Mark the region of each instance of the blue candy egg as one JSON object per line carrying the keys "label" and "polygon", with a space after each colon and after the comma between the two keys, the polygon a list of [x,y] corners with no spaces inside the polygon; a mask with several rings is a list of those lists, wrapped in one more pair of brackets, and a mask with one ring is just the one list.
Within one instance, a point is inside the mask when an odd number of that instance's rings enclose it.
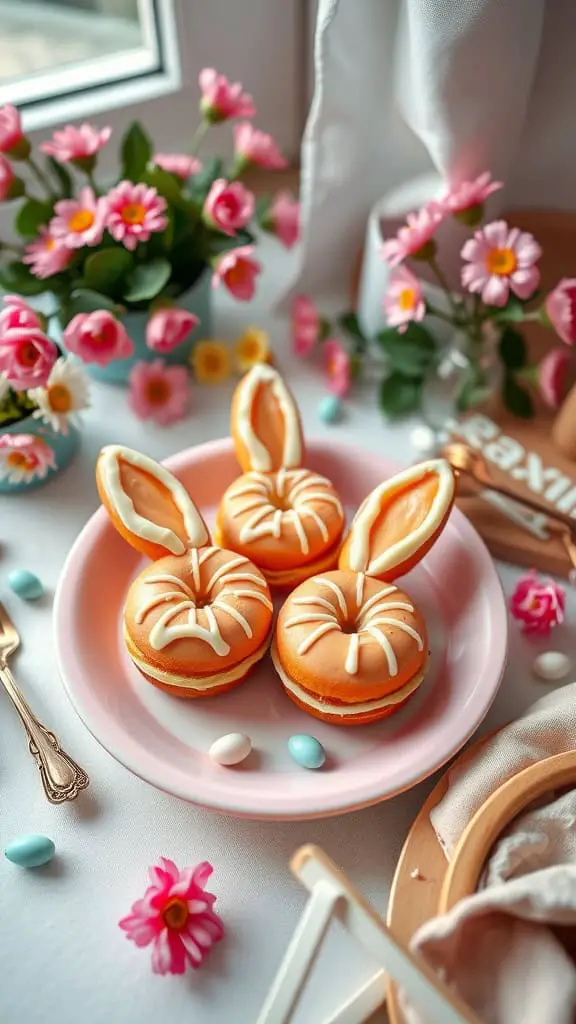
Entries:
{"label": "blue candy egg", "polygon": [[342,402],[336,395],[326,395],[320,402],[318,408],[318,414],[321,421],[327,424],[334,424],[340,421],[343,417],[344,409]]}
{"label": "blue candy egg", "polygon": [[55,854],[55,843],[46,836],[35,834],[31,834],[18,837],[9,844],[4,851],[6,858],[16,865],[27,868],[39,867],[50,862]]}
{"label": "blue candy egg", "polygon": [[15,594],[26,600],[36,600],[43,596],[44,592],[44,588],[40,579],[33,573],[27,570],[20,569],[16,569],[9,574],[8,581],[9,585]]}
{"label": "blue candy egg", "polygon": [[290,737],[287,744],[289,753],[293,760],[299,765],[308,769],[318,769],[325,763],[325,752],[321,743],[313,736],[306,734],[295,734]]}

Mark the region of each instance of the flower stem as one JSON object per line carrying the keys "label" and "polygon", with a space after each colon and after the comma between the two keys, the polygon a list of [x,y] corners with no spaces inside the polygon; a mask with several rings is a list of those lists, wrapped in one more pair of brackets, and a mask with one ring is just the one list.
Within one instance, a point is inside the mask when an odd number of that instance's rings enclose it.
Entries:
{"label": "flower stem", "polygon": [[202,141],[210,126],[210,123],[206,120],[202,120],[198,126],[193,136],[190,147],[190,155],[195,156],[199,149]]}
{"label": "flower stem", "polygon": [[461,306],[453,297],[451,289],[444,273],[433,256],[428,262],[441,287],[445,293],[454,316],[458,322],[460,322]]}
{"label": "flower stem", "polygon": [[56,197],[51,184],[49,178],[31,155],[30,155],[25,159],[30,169],[33,173],[37,180],[46,191],[50,199],[53,201]]}
{"label": "flower stem", "polygon": [[100,192],[94,178],[93,170],[86,170],[85,173],[90,186],[95,196],[98,197],[100,194]]}
{"label": "flower stem", "polygon": [[447,313],[436,307],[426,300],[426,309],[428,313],[449,323],[454,326],[459,326],[460,321],[455,319],[454,315],[450,313]]}

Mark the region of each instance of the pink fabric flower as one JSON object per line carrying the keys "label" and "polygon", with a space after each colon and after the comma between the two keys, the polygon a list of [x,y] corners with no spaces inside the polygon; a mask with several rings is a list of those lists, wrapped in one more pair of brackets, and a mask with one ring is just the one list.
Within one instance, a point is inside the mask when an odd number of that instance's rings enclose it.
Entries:
{"label": "pink fabric flower", "polygon": [[[55,345],[44,333],[39,326],[22,326],[16,325],[3,330],[0,336],[0,374],[4,374],[9,383],[17,390],[24,390],[45,385],[59,352]],[[4,315],[9,311],[5,310]]]}
{"label": "pink fabric flower", "polygon": [[54,238],[47,227],[41,227],[39,237],[33,242],[25,246],[25,254],[22,258],[22,263],[30,265],[32,274],[39,278],[46,278],[58,273],[67,267],[73,256],[72,251],[66,248],[62,240]]}
{"label": "pink fabric flower", "polygon": [[270,221],[270,229],[278,238],[287,249],[291,248],[298,242],[300,235],[300,203],[287,191],[279,191],[273,198],[266,219]]}
{"label": "pink fabric flower", "polygon": [[249,301],[254,297],[256,277],[261,270],[261,264],[252,258],[255,246],[247,245],[232,249],[222,254],[218,259],[214,268],[212,286],[217,287],[222,281],[231,294],[240,300]]}
{"label": "pink fabric flower", "polygon": [[249,222],[253,215],[255,207],[254,195],[239,182],[228,183],[225,179],[221,178],[213,182],[204,204],[203,213],[204,220],[210,225],[215,227],[226,234],[232,236]]}
{"label": "pink fabric flower", "polygon": [[419,210],[408,214],[406,224],[400,228],[395,238],[386,241],[381,247],[381,257],[391,266],[396,266],[408,257],[427,258],[435,253],[433,236],[438,226],[444,218],[444,211],[438,203],[431,201]]}
{"label": "pink fabric flower", "polygon": [[183,974],[189,964],[194,970],[200,967],[214,944],[224,938],[224,928],[220,918],[212,908],[216,897],[204,888],[213,870],[209,862],[202,862],[194,868],[184,868],[181,872],[171,860],[162,857],[159,864],[149,868],[150,885],[142,898],[134,903],[130,914],[119,921],[119,927],[127,933],[127,938],[142,948],[152,944],[152,971],[158,974]]}
{"label": "pink fabric flower", "polygon": [[14,148],[18,149],[19,144],[24,138],[21,125],[21,121],[19,112],[14,106],[7,104],[0,108],[0,153],[9,155]]}
{"label": "pink fabric flower", "polygon": [[482,205],[487,197],[504,186],[502,182],[492,180],[490,172],[486,171],[481,174],[475,179],[452,186],[440,201],[440,205],[447,213],[458,214]]}
{"label": "pink fabric flower", "polygon": [[141,361],[135,364],[129,375],[129,404],[135,414],[142,420],[151,419],[161,426],[166,426],[183,418],[188,411],[191,394],[190,378],[184,366],[167,366],[163,360],[158,359],[150,362]]}
{"label": "pink fabric flower", "polygon": [[2,434],[0,438],[0,479],[5,479],[12,483],[29,482],[36,478],[42,479],[46,477],[49,469],[56,469],[55,455],[53,450],[44,439],[38,436],[29,434]]}
{"label": "pink fabric flower", "polygon": [[78,128],[68,124],[63,130],[56,131],[50,141],[40,144],[40,150],[61,163],[72,161],[81,161],[94,156],[104,147],[109,140],[112,133],[111,126],[100,129],[88,123],[84,123]]}
{"label": "pink fabric flower", "polygon": [[252,98],[248,93],[244,93],[241,83],[230,83],[226,76],[218,74],[214,68],[205,68],[200,72],[199,83],[202,95],[200,103],[200,109],[205,119],[215,124],[234,117],[251,117],[255,115],[256,111]]}
{"label": "pink fabric flower", "polygon": [[148,348],[159,353],[169,352],[184,342],[190,333],[200,322],[198,317],[184,309],[177,307],[167,307],[159,309],[149,317],[146,328],[146,344]]}
{"label": "pink fabric flower", "polygon": [[4,156],[0,154],[0,202],[9,199],[15,176],[10,163]]}
{"label": "pink fabric flower", "polygon": [[568,345],[576,345],[576,279],[563,278],[552,292],[547,296],[545,303],[545,310],[555,330],[561,339]]}
{"label": "pink fabric flower", "polygon": [[517,228],[510,228],[505,221],[495,221],[476,231],[473,238],[467,240],[461,251],[462,260],[467,261],[461,272],[462,283],[470,292],[480,294],[486,304],[502,307],[508,302],[510,290],[521,299],[528,299],[539,285],[540,271],[535,265],[541,255],[541,249],[532,235]]}
{"label": "pink fabric flower", "polygon": [[193,175],[199,172],[202,167],[201,161],[194,157],[186,154],[172,154],[156,153],[153,158],[153,163],[161,168],[165,171],[175,175],[183,180],[187,180]]}
{"label": "pink fabric flower", "polygon": [[510,609],[514,618],[521,623],[523,632],[531,634],[548,635],[551,629],[564,621],[565,591],[551,579],[540,579],[533,569],[528,573],[519,579],[510,600]]}
{"label": "pink fabric flower", "polygon": [[556,347],[549,352],[540,363],[538,369],[538,381],[540,392],[547,405],[556,410],[560,406],[566,394],[566,378],[569,367],[572,361],[572,356],[569,350],[564,347]]}
{"label": "pink fabric flower", "polygon": [[21,296],[8,294],[3,297],[4,308],[0,313],[0,337],[7,329],[16,328],[42,328],[42,324],[37,314],[24,300]]}
{"label": "pink fabric flower", "polygon": [[329,339],[324,342],[323,349],[326,359],[327,372],[329,377],[328,390],[339,398],[345,397],[349,392],[351,385],[351,363],[349,355],[337,339]]}
{"label": "pink fabric flower", "polygon": [[100,310],[89,313],[79,313],[69,322],[64,331],[64,341],[68,351],[75,354],[86,363],[96,363],[102,367],[115,359],[127,358],[133,354],[134,346],[122,323],[106,310]]}
{"label": "pink fabric flower", "polygon": [[292,343],[294,351],[299,357],[306,357],[316,345],[320,337],[321,321],[320,316],[313,302],[306,295],[299,295],[293,300],[291,311],[291,323]]}
{"label": "pink fabric flower", "polygon": [[253,164],[269,169],[280,169],[287,166],[287,161],[282,155],[275,140],[268,134],[256,129],[250,122],[243,122],[235,125],[234,132],[235,155],[238,163],[243,167]]}
{"label": "pink fabric flower", "polygon": [[163,231],[167,225],[167,219],[164,215],[166,208],[166,200],[158,194],[157,190],[142,183],[134,184],[128,181],[121,181],[106,197],[108,209],[106,225],[111,235],[129,250],[134,250],[137,244],[148,240],[151,233]]}
{"label": "pink fabric flower", "polygon": [[66,248],[72,249],[90,246],[98,245],[102,239],[107,212],[107,203],[105,198],[96,198],[93,191],[90,187],[85,187],[79,190],[78,199],[63,200],[55,204],[56,216],[50,221],[49,230],[54,238],[61,239]]}
{"label": "pink fabric flower", "polygon": [[420,321],[425,317],[426,308],[421,284],[417,277],[406,267],[401,266],[390,275],[388,290],[383,301],[384,308],[389,326],[398,328],[399,333],[405,332],[409,323],[413,321]]}

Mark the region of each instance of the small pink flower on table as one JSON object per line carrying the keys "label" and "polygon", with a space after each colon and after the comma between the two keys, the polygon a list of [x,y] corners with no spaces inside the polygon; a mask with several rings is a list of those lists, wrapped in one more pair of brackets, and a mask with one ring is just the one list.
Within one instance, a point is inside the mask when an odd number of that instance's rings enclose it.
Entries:
{"label": "small pink flower on table", "polygon": [[146,344],[148,348],[159,353],[169,352],[184,342],[190,333],[200,322],[198,317],[184,309],[175,306],[156,309],[148,320],[146,328]]}
{"label": "small pink flower on table", "polygon": [[53,276],[65,269],[73,258],[73,252],[65,246],[63,240],[54,238],[49,228],[42,226],[39,230],[39,235],[37,239],[25,246],[25,254],[22,258],[22,262],[30,266],[32,274],[41,279]]}
{"label": "small pink flower on table", "polygon": [[24,434],[5,434],[0,436],[0,478],[15,484],[31,481],[36,478],[43,479],[47,474],[49,469],[56,469],[54,450],[39,436]]}
{"label": "small pink flower on table", "polygon": [[62,240],[66,248],[72,249],[90,246],[98,245],[102,239],[107,212],[107,203],[105,198],[96,198],[93,191],[90,187],[85,187],[79,190],[78,199],[62,200],[55,204],[55,217],[50,221],[49,230],[53,238]]}
{"label": "small pink flower on table", "polygon": [[252,98],[248,93],[243,92],[243,86],[239,83],[232,83],[223,75],[218,74],[214,68],[205,68],[200,72],[199,83],[202,94],[200,104],[200,109],[205,119],[211,123],[218,123],[236,117],[251,117],[255,115],[256,111]]}
{"label": "small pink flower on table", "polygon": [[568,370],[572,361],[572,355],[569,350],[563,347],[556,347],[549,352],[540,363],[538,369],[538,383],[541,395],[548,406],[554,409],[558,409],[567,393],[566,381]]}
{"label": "small pink flower on table", "polygon": [[163,360],[159,359],[148,362],[141,361],[135,364],[130,373],[129,380],[129,405],[138,418],[144,420],[151,419],[161,426],[166,426],[185,417],[189,407],[191,394],[190,379],[184,366],[167,366]]}
{"label": "small pink flower on table", "polygon": [[69,322],[64,331],[64,341],[68,351],[75,354],[85,363],[96,363],[101,366],[106,366],[111,360],[126,358],[133,354],[134,346],[122,323],[107,310],[98,310],[91,313],[79,313]]}
{"label": "small pink flower on table", "polygon": [[185,154],[172,154],[156,153],[153,158],[153,163],[165,171],[173,174],[185,181],[201,170],[202,164],[200,160],[192,156]]}
{"label": "small pink flower on table", "polygon": [[545,303],[545,311],[552,325],[561,339],[568,345],[576,345],[576,279],[563,278],[556,287],[547,297]]}
{"label": "small pink flower on table", "polygon": [[10,328],[42,328],[42,323],[36,312],[29,306],[21,296],[8,294],[3,297],[4,309],[0,311],[0,335]]}
{"label": "small pink flower on table", "polygon": [[419,210],[408,214],[406,224],[399,229],[395,238],[386,241],[381,248],[381,257],[391,266],[396,266],[409,257],[420,259],[429,259],[435,254],[435,244],[433,236],[437,228],[444,218],[444,210],[437,202],[431,201]]}
{"label": "small pink flower on table", "polygon": [[328,391],[340,398],[344,398],[349,392],[351,385],[351,361],[348,354],[337,339],[328,339],[323,346],[323,352],[325,356],[328,376]]}
{"label": "small pink flower on table", "polygon": [[168,223],[165,214],[166,200],[158,194],[157,190],[142,183],[137,184],[124,180],[108,193],[106,199],[108,211],[105,225],[114,239],[120,242],[129,250],[134,250],[139,242],[149,241],[151,233],[164,231]]}
{"label": "small pink flower on table", "polygon": [[491,223],[476,231],[473,238],[466,241],[461,252],[462,259],[466,262],[461,271],[462,284],[471,292],[480,294],[486,304],[501,307],[506,305],[511,290],[519,299],[528,299],[537,288],[540,280],[540,272],[536,264],[541,255],[541,249],[532,235],[517,228],[512,228],[502,220]]}
{"label": "small pink flower on table", "polygon": [[27,327],[15,326],[4,329],[0,334],[0,371],[17,391],[43,386],[47,381],[58,354],[56,346],[44,333],[40,327],[34,326]]}
{"label": "small pink flower on table", "polygon": [[564,621],[565,595],[563,588],[550,579],[539,578],[535,571],[531,571],[519,579],[510,600],[510,609],[514,618],[521,623],[523,632],[530,634],[548,635],[551,629]]}
{"label": "small pink flower on table", "polygon": [[294,351],[299,357],[306,357],[314,348],[319,340],[321,328],[321,319],[316,307],[309,297],[299,294],[293,301],[291,311],[291,321],[292,343]]}
{"label": "small pink flower on table", "polygon": [[25,150],[29,151],[29,145],[25,139],[22,129],[20,115],[17,109],[13,105],[7,104],[0,108],[0,153],[10,155],[17,159],[20,157],[20,152],[22,149],[22,143],[25,143]]}
{"label": "small pink flower on table", "polygon": [[440,204],[446,213],[452,214],[470,226],[474,226],[480,222],[483,212],[483,205],[486,199],[492,194],[503,187],[502,182],[492,180],[490,172],[486,171],[479,175],[476,179],[452,185],[440,201]]}
{"label": "small pink flower on table", "polygon": [[212,282],[212,286],[217,287],[221,281],[234,297],[240,300],[249,301],[254,297],[256,276],[261,272],[261,264],[252,257],[254,246],[248,245],[234,248],[221,255],[215,262]]}
{"label": "small pink flower on table", "polygon": [[255,204],[254,195],[240,182],[229,183],[223,178],[214,180],[204,203],[203,214],[204,221],[209,225],[230,236],[234,235],[236,231],[243,228],[250,220],[254,214]]}
{"label": "small pink flower on table", "polygon": [[266,218],[270,225],[269,229],[280,241],[286,248],[290,249],[298,242],[300,235],[300,204],[289,191],[279,191],[273,198]]}
{"label": "small pink flower on table", "polygon": [[235,126],[234,133],[235,156],[238,167],[245,168],[251,164],[260,166],[267,169],[281,169],[287,166],[287,161],[282,155],[278,146],[274,139],[268,134],[256,129],[250,122],[243,122]]}
{"label": "small pink flower on table", "polygon": [[79,128],[68,124],[64,129],[56,131],[50,141],[40,144],[40,150],[61,163],[71,162],[76,163],[80,166],[93,166],[95,156],[108,142],[113,131],[109,126],[100,129],[88,123],[82,123]]}
{"label": "small pink flower on table", "polygon": [[426,308],[421,282],[407,267],[399,266],[390,276],[387,293],[384,297],[383,303],[389,327],[398,327],[399,334],[405,332],[410,322],[422,320],[425,316]]}

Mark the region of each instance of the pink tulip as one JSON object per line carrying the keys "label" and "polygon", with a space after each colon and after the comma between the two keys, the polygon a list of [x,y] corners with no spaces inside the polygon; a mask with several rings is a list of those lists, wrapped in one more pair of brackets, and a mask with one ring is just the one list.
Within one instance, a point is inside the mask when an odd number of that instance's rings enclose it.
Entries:
{"label": "pink tulip", "polygon": [[127,358],[133,354],[134,347],[122,323],[106,310],[99,310],[91,313],[79,313],[70,322],[64,330],[64,341],[68,351],[75,354],[86,363],[94,362],[103,367],[115,359]]}
{"label": "pink tulip", "polygon": [[506,305],[511,291],[521,299],[528,299],[537,288],[540,280],[540,271],[535,265],[541,256],[541,249],[532,235],[517,228],[510,228],[506,222],[501,220],[489,224],[475,232],[474,236],[465,243],[461,252],[462,259],[466,262],[461,271],[462,284],[471,292],[480,294],[486,304],[501,307]]}
{"label": "pink tulip", "polygon": [[48,227],[42,226],[37,239],[25,246],[25,254],[22,258],[22,263],[30,265],[32,274],[41,279],[46,278],[58,273],[67,267],[73,257],[73,251],[66,248],[62,239],[54,239]]}
{"label": "pink tulip", "polygon": [[340,398],[346,397],[351,388],[351,361],[349,355],[337,339],[329,339],[324,342],[322,351],[325,357],[328,376],[328,391]]}
{"label": "pink tulip", "polygon": [[489,171],[481,173],[475,180],[462,182],[451,187],[440,201],[442,208],[470,225],[477,224],[481,220],[484,202],[489,195],[503,187],[502,182],[492,180]]}
{"label": "pink tulip", "polygon": [[313,302],[306,295],[299,295],[293,300],[291,312],[291,323],[292,343],[294,351],[299,357],[306,357],[314,348],[319,340],[321,328],[321,319],[317,309]]}
{"label": "pink tulip", "polygon": [[169,352],[184,342],[190,333],[200,322],[198,317],[186,310],[176,307],[168,307],[159,309],[150,316],[146,328],[146,346],[155,352],[162,353]]}
{"label": "pink tulip", "polygon": [[243,91],[241,83],[230,83],[225,75],[219,75],[214,68],[204,68],[199,75],[199,83],[202,94],[200,105],[200,109],[205,119],[213,124],[229,119],[239,117],[253,117],[256,112],[251,96]]}
{"label": "pink tulip", "polygon": [[201,161],[194,157],[186,154],[170,154],[156,153],[153,158],[153,163],[162,169],[177,176],[183,180],[187,180],[192,176],[200,171],[202,167]]}
{"label": "pink tulip", "polygon": [[260,263],[253,259],[254,246],[248,245],[232,249],[218,257],[214,268],[212,284],[216,288],[222,281],[233,296],[240,300],[248,301],[253,298],[255,291],[255,281],[262,268]]}
{"label": "pink tulip", "polygon": [[58,351],[55,345],[38,326],[13,326],[3,330],[0,336],[0,373],[4,375],[15,390],[23,390],[43,386],[47,381],[51,370],[58,356]]}
{"label": "pink tulip", "polygon": [[190,377],[184,366],[167,366],[161,358],[150,362],[138,361],[132,369],[129,378],[129,404],[135,414],[142,420],[152,420],[161,426],[166,426],[183,418],[189,409],[191,393]]}
{"label": "pink tulip", "polygon": [[30,144],[25,138],[22,129],[20,115],[17,109],[13,106],[8,104],[0,108],[0,153],[9,155],[15,159],[21,159],[26,157],[30,150]]}
{"label": "pink tulip", "polygon": [[143,183],[137,184],[124,180],[112,189],[105,198],[107,206],[106,226],[114,239],[121,242],[127,249],[134,250],[139,242],[148,241],[151,233],[162,232],[166,227],[168,222],[165,213],[167,206],[166,201],[156,189]]}
{"label": "pink tulip", "polygon": [[389,327],[398,327],[399,334],[405,332],[410,322],[423,320],[426,312],[426,307],[421,283],[415,275],[406,267],[401,266],[391,273],[387,293],[384,297],[383,303]]}
{"label": "pink tulip", "polygon": [[55,132],[51,141],[41,144],[39,149],[47,155],[51,156],[60,163],[75,162],[80,166],[93,167],[96,155],[108,142],[112,133],[111,126],[100,129],[88,123],[84,123],[78,128],[68,124],[64,129]]}
{"label": "pink tulip", "polygon": [[268,169],[280,169],[287,166],[287,161],[282,155],[276,142],[270,135],[258,130],[249,122],[241,122],[234,127],[234,135],[235,152],[237,167],[242,169],[252,164]]}
{"label": "pink tulip", "polygon": [[4,308],[0,313],[0,336],[7,330],[14,328],[37,328],[42,329],[42,324],[40,319],[33,309],[25,302],[21,296],[8,294],[3,297]]}
{"label": "pink tulip", "polygon": [[289,249],[299,240],[300,232],[300,203],[287,191],[280,191],[273,198],[266,216],[263,226],[277,236],[284,246]]}
{"label": "pink tulip", "polygon": [[547,297],[545,303],[545,310],[549,319],[560,338],[568,345],[576,345],[576,279],[563,278],[556,287]]}
{"label": "pink tulip", "polygon": [[549,352],[540,363],[538,369],[538,383],[541,395],[548,406],[556,410],[561,404],[566,394],[566,378],[572,359],[572,355],[569,350],[564,347],[556,347]]}
{"label": "pink tulip", "polygon": [[431,201],[419,210],[408,214],[406,224],[400,228],[395,238],[386,241],[381,248],[381,257],[391,266],[396,266],[408,257],[427,259],[434,255],[435,247],[433,236],[437,228],[444,218],[444,211],[438,203]]}
{"label": "pink tulip", "polygon": [[523,632],[545,636],[549,634],[551,629],[564,621],[565,595],[563,588],[550,579],[540,579],[534,569],[519,579],[510,600],[510,609],[513,617],[522,624]]}
{"label": "pink tulip", "polygon": [[15,180],[15,176],[10,163],[3,155],[0,155],[0,202],[12,198],[12,187]]}
{"label": "pink tulip", "polygon": [[249,222],[253,215],[255,207],[254,195],[239,182],[228,183],[225,179],[218,179],[213,182],[204,204],[203,217],[208,225],[216,228],[228,235],[232,236]]}

